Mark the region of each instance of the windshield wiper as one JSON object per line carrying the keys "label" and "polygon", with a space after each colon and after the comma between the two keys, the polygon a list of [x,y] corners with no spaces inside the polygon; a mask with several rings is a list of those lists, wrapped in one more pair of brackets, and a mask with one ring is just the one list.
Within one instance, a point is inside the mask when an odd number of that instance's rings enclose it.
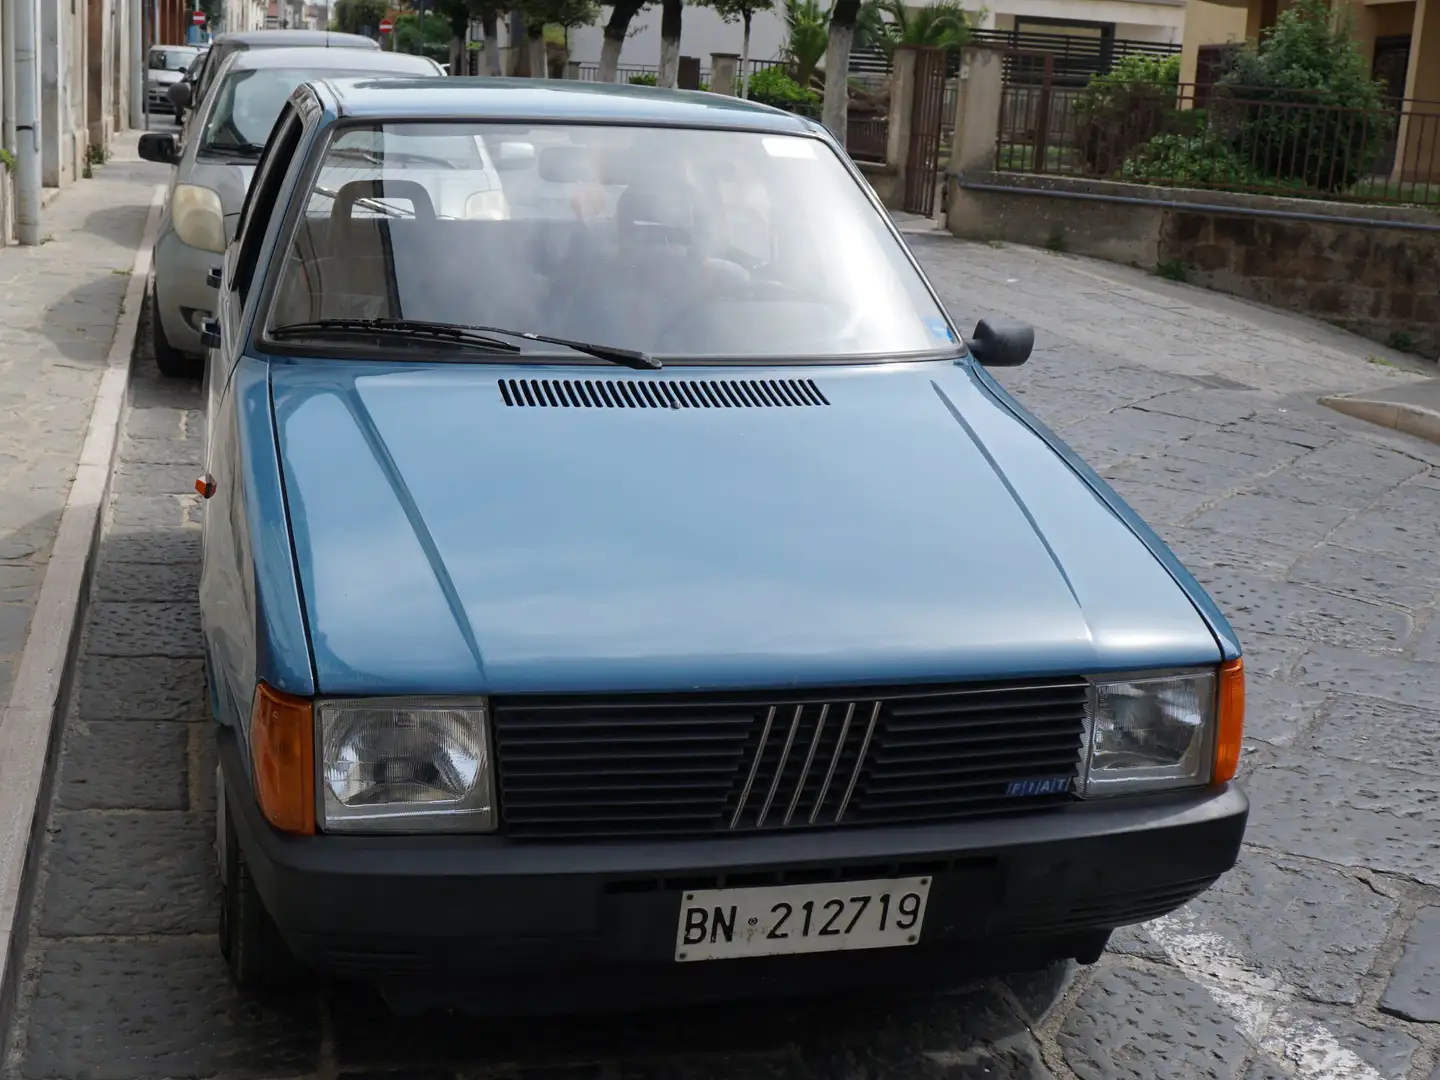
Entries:
{"label": "windshield wiper", "polygon": [[257,158],[263,153],[264,147],[258,144],[250,143],[225,143],[214,142],[202,145],[201,152]]}
{"label": "windshield wiper", "polygon": [[272,338],[295,337],[327,332],[387,334],[438,338],[466,345],[510,353],[520,353],[520,347],[485,335],[498,334],[564,347],[613,363],[639,370],[659,370],[664,366],[658,359],[638,351],[491,326],[482,326],[423,320],[340,318],[283,325],[269,331]]}
{"label": "windshield wiper", "polygon": [[348,157],[355,157],[377,166],[392,163],[427,164],[451,170],[459,168],[453,161],[435,156],[388,148],[382,152],[363,147],[352,146],[348,147],[332,147],[327,152],[327,156]]}
{"label": "windshield wiper", "polygon": [[458,345],[504,353],[520,353],[520,346],[478,333],[475,329],[461,325],[421,320],[398,319],[331,318],[283,325],[269,330],[269,337],[279,339],[336,333],[364,335],[399,336],[410,338],[428,338],[448,341]]}

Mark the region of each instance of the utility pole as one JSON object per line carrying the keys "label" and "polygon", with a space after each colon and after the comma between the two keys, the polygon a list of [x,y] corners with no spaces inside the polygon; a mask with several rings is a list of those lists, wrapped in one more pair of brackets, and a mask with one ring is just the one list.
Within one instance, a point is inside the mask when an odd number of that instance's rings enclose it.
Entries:
{"label": "utility pole", "polygon": [[13,29],[15,34],[16,88],[16,147],[17,169],[14,181],[17,235],[20,245],[37,246],[40,242],[42,184],[40,130],[37,0],[14,0]]}

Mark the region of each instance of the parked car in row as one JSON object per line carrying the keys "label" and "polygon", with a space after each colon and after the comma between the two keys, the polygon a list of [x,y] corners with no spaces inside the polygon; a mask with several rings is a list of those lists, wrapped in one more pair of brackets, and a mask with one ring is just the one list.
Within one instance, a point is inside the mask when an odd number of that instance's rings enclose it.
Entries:
{"label": "parked car in row", "polygon": [[168,95],[170,87],[183,80],[189,69],[197,63],[202,55],[203,50],[194,46],[174,45],[157,45],[150,48],[147,58],[146,90],[149,112],[179,114]]}
{"label": "parked car in row", "polygon": [[259,49],[306,47],[379,50],[379,43],[368,37],[325,30],[271,29],[222,34],[214,38],[200,64],[186,73],[186,77],[167,91],[167,97],[177,117],[183,119],[185,112],[203,101],[228,57],[237,52]]}
{"label": "parked car in row", "polygon": [[[1244,670],[1235,634],[1204,590],[1110,486],[1002,388],[987,370],[1028,360],[1031,329],[981,320],[967,344],[855,165],[817,122],[734,99],[630,87],[423,79],[307,82],[285,104],[224,261],[217,315],[202,325],[208,353],[201,610],[211,708],[218,725],[217,845],[222,881],[221,949],[243,988],[289,987],[298,963],[374,982],[397,1008],[567,1009],[959,981],[977,973],[1099,958],[1113,929],[1173,911],[1233,867],[1249,809],[1235,778],[1243,728]],[[449,211],[500,179],[473,214]]]}
{"label": "parked car in row", "polygon": [[442,75],[438,65],[428,58],[391,52],[301,47],[233,51],[219,69],[183,143],[170,133],[149,133],[140,138],[140,153],[143,159],[176,165],[156,244],[151,298],[154,351],[161,372],[174,376],[199,375],[204,352],[199,324],[216,310],[216,286],[209,278],[231,238],[252,177],[274,123],[292,90],[307,79],[365,75],[420,77]]}

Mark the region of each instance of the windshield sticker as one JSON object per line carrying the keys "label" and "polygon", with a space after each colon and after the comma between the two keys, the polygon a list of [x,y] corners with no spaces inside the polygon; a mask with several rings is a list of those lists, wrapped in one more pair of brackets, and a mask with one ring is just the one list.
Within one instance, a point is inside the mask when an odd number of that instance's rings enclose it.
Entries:
{"label": "windshield sticker", "polygon": [[800,159],[816,159],[815,147],[812,141],[804,138],[790,137],[766,137],[761,141],[768,154],[773,157]]}
{"label": "windshield sticker", "polygon": [[958,340],[944,318],[938,317],[929,317],[924,320],[932,335],[938,339],[954,343]]}

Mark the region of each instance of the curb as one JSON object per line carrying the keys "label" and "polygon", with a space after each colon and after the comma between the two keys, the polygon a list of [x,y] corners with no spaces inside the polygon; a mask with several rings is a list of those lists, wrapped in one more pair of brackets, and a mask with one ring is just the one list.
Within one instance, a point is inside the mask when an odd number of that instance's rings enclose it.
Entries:
{"label": "curb", "polygon": [[1320,404],[1340,413],[1435,443],[1440,443],[1440,412],[1414,404],[1368,398],[1342,397],[1331,396],[1318,399]]}
{"label": "curb", "polygon": [[129,382],[134,347],[165,188],[157,186],[135,255],[112,342],[98,387],[76,473],[60,521],[0,729],[0,921],[0,1017],[9,1017],[26,944],[16,925],[21,922],[41,800],[46,793],[55,721],[63,705],[105,508]]}

